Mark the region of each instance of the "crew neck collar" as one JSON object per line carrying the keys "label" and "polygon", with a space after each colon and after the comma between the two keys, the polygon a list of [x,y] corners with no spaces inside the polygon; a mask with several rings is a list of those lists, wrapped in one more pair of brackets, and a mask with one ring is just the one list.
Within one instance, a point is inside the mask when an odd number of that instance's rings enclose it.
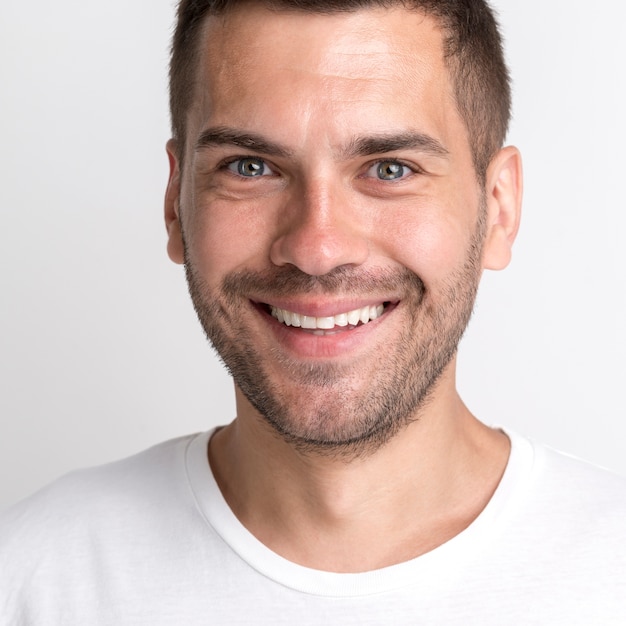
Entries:
{"label": "crew neck collar", "polygon": [[479,554],[487,548],[487,542],[492,541],[524,496],[531,474],[534,461],[534,448],[530,441],[506,430],[511,443],[510,457],[500,482],[488,504],[473,522],[463,531],[442,545],[414,559],[395,565],[361,573],[336,573],[308,568],[292,562],[275,553],[253,536],[238,520],[224,499],[211,471],[208,459],[208,443],[215,430],[193,436],[186,449],[186,463],[188,480],[198,508],[207,523],[241,559],[261,574],[284,586],[306,593],[331,597],[364,596],[417,585],[424,591],[445,581],[450,582],[450,577],[461,572]]}

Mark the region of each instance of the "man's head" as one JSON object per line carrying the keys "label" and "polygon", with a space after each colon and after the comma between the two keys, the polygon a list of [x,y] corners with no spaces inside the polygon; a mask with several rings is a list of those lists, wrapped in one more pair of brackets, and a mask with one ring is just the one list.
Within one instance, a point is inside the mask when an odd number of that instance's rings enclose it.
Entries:
{"label": "man's head", "polygon": [[449,59],[449,38],[439,18],[396,4],[389,7],[374,5],[349,11],[303,12],[248,2],[204,19],[200,30],[190,102],[185,115],[185,145],[174,139],[168,147],[172,172],[165,203],[171,258],[185,264],[193,301],[206,333],[229,368],[240,391],[239,416],[260,416],[287,440],[308,449],[354,452],[375,449],[417,416],[426,402],[454,404],[454,354],[470,315],[482,268],[506,266],[518,223],[520,161],[516,150],[492,148],[483,176],[476,176],[476,149],[459,105]]}
{"label": "man's head", "polygon": [[[501,40],[493,13],[484,0],[261,0],[255,3],[273,9],[327,14],[335,12],[348,12],[370,7],[404,7],[434,17],[444,33],[446,64],[450,72],[457,108],[467,127],[477,175],[481,180],[491,159],[504,142],[510,117],[511,99],[508,73],[504,59]],[[251,0],[181,0],[178,10],[178,19],[173,40],[170,70],[170,106],[173,136],[177,141],[182,158],[186,134],[186,117],[197,93],[198,73],[203,27],[208,16],[221,16]]]}

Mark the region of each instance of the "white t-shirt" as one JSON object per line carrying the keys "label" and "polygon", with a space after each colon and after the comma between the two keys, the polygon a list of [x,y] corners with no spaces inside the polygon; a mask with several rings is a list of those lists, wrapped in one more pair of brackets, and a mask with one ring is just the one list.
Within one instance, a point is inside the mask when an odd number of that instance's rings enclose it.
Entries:
{"label": "white t-shirt", "polygon": [[140,625],[150,626],[241,625],[455,625],[506,626],[543,625],[626,626],[626,480],[509,433],[513,449],[504,476],[488,506],[466,530],[429,553],[399,565],[359,574],[338,574],[309,569],[289,562],[266,548],[238,522],[221,495],[207,463],[207,445],[211,432],[166,442],[130,458],[98,468],[73,472],[0,516],[0,625],[5,626],[53,625],[57,626]]}

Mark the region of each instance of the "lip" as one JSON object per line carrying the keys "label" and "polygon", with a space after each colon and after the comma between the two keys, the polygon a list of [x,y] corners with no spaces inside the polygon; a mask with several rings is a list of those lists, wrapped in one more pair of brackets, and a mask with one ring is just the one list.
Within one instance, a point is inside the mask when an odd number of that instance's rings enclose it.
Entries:
{"label": "lip", "polygon": [[[320,335],[309,330],[288,326],[280,322],[270,314],[268,304],[250,301],[277,343],[294,358],[317,360],[356,356],[358,352],[373,344],[374,338],[387,323],[399,304],[398,300],[391,302],[384,300],[387,305],[383,314],[378,318],[352,328],[346,327],[338,327]],[[313,315],[319,317],[332,316],[349,310],[383,302],[382,300],[369,300],[354,300],[329,303],[306,303],[281,300],[272,301],[272,305],[305,315]]]}

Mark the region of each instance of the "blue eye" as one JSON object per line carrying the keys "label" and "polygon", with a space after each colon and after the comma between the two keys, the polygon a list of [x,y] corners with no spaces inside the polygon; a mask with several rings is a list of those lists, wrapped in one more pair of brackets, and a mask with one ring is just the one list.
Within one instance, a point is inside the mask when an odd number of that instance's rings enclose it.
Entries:
{"label": "blue eye", "polygon": [[380,161],[371,166],[367,171],[367,175],[372,176],[384,181],[389,181],[401,179],[413,172],[408,166],[393,160],[389,160],[387,161]]}
{"label": "blue eye", "polygon": [[242,177],[256,177],[270,175],[274,173],[267,165],[263,159],[255,157],[247,157],[245,158],[238,159],[226,165],[228,170]]}

